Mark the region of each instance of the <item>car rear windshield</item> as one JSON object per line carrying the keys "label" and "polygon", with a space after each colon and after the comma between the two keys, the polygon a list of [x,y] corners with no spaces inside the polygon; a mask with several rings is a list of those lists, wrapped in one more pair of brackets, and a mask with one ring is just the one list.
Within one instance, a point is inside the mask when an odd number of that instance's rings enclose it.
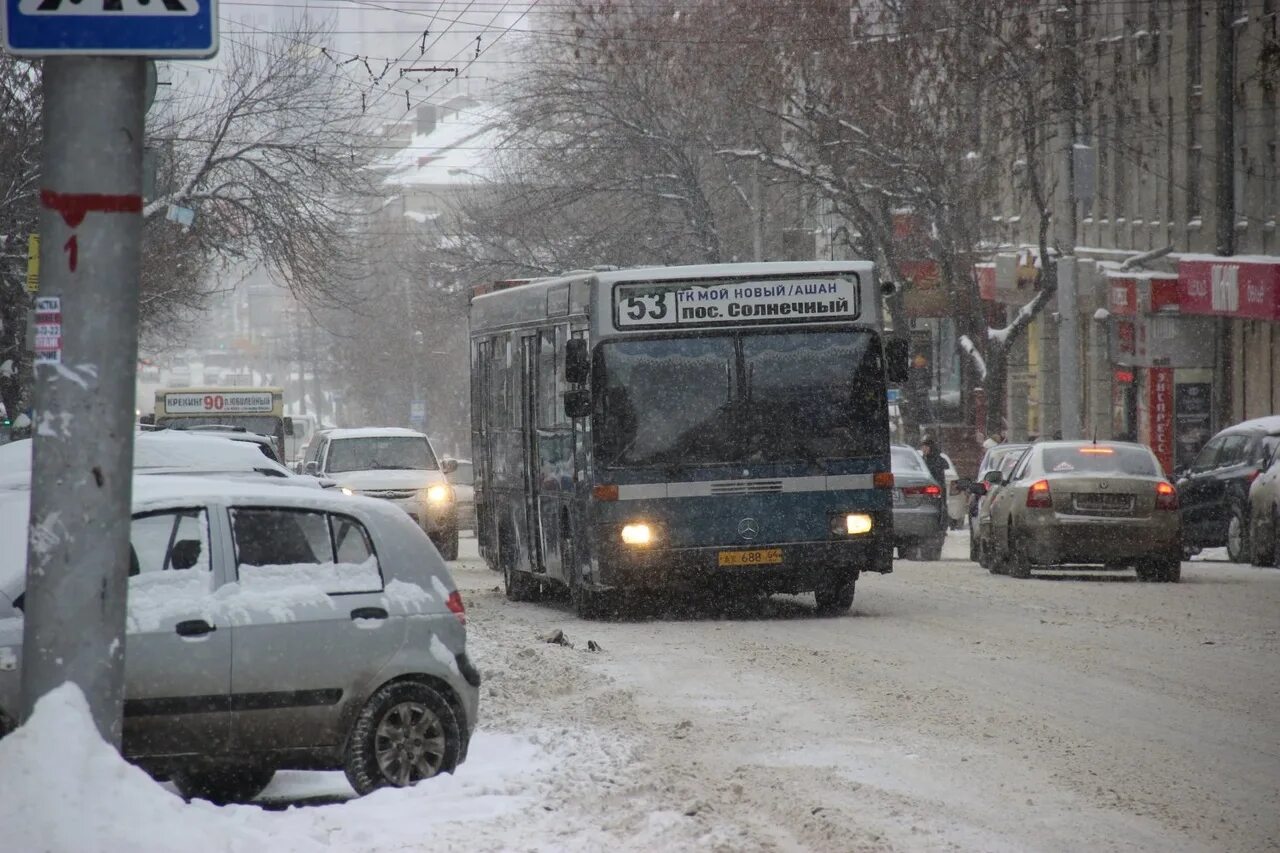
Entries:
{"label": "car rear windshield", "polygon": [[896,447],[891,449],[891,467],[894,472],[923,472],[927,473],[927,469],[924,465],[920,456],[915,452],[909,449]]}
{"label": "car rear windshield", "polygon": [[1066,473],[1070,472],[1116,474],[1136,476],[1156,476],[1160,473],[1155,460],[1150,452],[1142,448],[1100,445],[1089,445],[1081,447],[1046,447],[1043,452],[1043,468],[1048,473]]}

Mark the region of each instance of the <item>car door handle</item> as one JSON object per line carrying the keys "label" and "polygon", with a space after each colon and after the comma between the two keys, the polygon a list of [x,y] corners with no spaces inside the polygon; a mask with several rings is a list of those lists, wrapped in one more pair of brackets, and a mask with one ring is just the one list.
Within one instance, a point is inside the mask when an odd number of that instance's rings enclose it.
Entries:
{"label": "car door handle", "polygon": [[175,627],[175,631],[179,636],[190,637],[201,636],[216,631],[216,626],[202,619],[196,619],[194,620],[187,620],[177,623]]}
{"label": "car door handle", "polygon": [[359,607],[351,611],[350,616],[352,620],[363,619],[371,619],[384,620],[390,617],[387,610],[381,607],[371,607]]}

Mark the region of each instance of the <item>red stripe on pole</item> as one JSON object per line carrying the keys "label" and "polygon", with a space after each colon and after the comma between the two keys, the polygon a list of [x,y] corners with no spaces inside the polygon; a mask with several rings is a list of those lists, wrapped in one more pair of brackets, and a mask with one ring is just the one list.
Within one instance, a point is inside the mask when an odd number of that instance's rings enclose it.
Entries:
{"label": "red stripe on pole", "polygon": [[142,199],[140,195],[121,195],[86,193],[60,193],[45,189],[41,193],[41,201],[44,207],[57,211],[62,216],[68,227],[76,228],[89,212],[116,213],[140,213],[142,209]]}

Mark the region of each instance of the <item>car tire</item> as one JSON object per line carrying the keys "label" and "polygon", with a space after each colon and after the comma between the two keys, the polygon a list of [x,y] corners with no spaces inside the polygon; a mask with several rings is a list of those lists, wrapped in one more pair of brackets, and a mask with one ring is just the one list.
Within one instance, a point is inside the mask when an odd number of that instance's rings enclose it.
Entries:
{"label": "car tire", "polygon": [[833,579],[818,586],[814,591],[817,614],[825,616],[836,616],[847,612],[851,609],[855,596],[855,589],[858,576],[855,572],[852,578]]}
{"label": "car tire", "polygon": [[1251,551],[1251,564],[1258,567],[1268,567],[1276,565],[1276,544],[1277,534],[1275,511],[1273,509],[1271,523],[1271,538],[1262,535],[1256,518],[1250,535]]}
{"label": "car tire", "polygon": [[1238,505],[1232,507],[1231,516],[1228,523],[1227,542],[1228,559],[1235,564],[1247,561],[1251,555],[1248,532],[1248,526],[1243,509]]}
{"label": "car tire", "polygon": [[462,753],[462,735],[457,717],[447,699],[433,687],[417,681],[401,681],[384,685],[371,696],[356,718],[347,741],[343,769],[351,786],[361,797],[382,787],[405,787],[442,773],[453,773]]}
{"label": "car tire", "polygon": [[1011,527],[1009,534],[1009,547],[1005,566],[1007,575],[1016,579],[1027,579],[1031,577],[1031,566],[1024,542],[1017,538]]}
{"label": "car tire", "polygon": [[440,540],[434,540],[438,550],[442,558],[447,561],[456,561],[458,557],[459,541],[459,533],[456,527],[447,532]]}
{"label": "car tire", "polygon": [[274,768],[238,765],[212,765],[187,768],[173,773],[170,780],[184,799],[202,799],[217,805],[246,802],[253,799],[267,787],[275,773]]}

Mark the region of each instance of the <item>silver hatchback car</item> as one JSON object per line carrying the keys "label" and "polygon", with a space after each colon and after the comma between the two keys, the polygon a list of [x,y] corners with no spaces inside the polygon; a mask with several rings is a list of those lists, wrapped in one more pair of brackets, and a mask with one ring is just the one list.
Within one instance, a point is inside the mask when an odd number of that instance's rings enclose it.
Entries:
{"label": "silver hatchback car", "polygon": [[[479,674],[466,655],[464,606],[446,567],[422,529],[392,503],[294,487],[266,487],[238,481],[140,476],[135,477],[129,577],[123,750],[127,758],[160,778],[170,778],[184,795],[222,802],[250,799],[266,786],[277,769],[342,769],[359,795],[384,786],[403,786],[453,769],[464,760],[477,717]],[[0,658],[20,662],[28,492],[0,493]],[[0,672],[0,736],[13,727],[19,705],[20,671],[12,666]]]}

